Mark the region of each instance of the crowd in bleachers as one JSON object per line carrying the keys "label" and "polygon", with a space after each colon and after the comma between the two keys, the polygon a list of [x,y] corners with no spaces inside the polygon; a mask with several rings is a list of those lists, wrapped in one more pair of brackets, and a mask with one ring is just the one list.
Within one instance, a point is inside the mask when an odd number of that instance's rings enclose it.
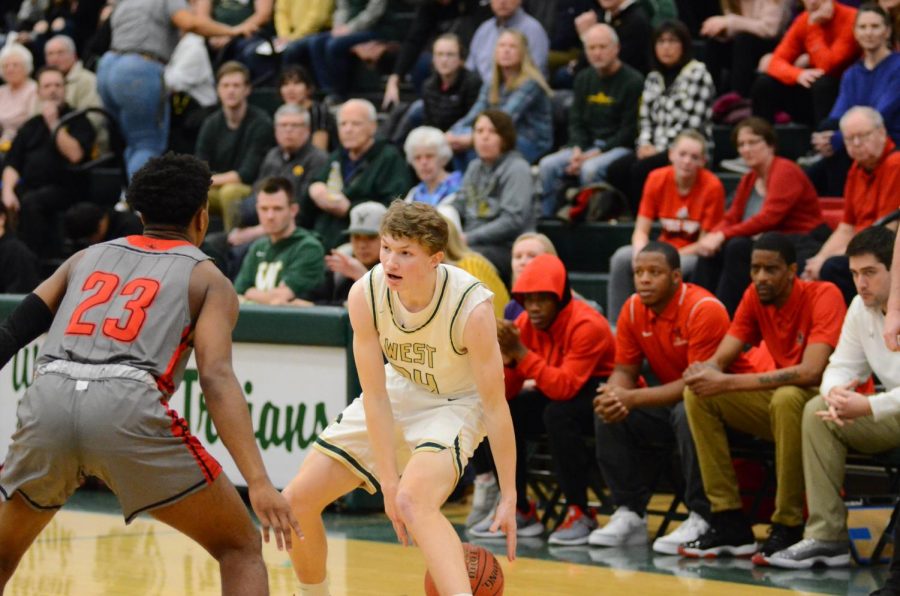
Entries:
{"label": "crowd in bleachers", "polygon": [[[648,463],[642,444],[680,452],[690,517],[677,531],[653,544],[658,551],[699,556],[756,552],[730,467],[725,426],[774,441],[778,488],[772,531],[757,562],[784,566],[847,561],[846,528],[834,496],[841,483],[812,476],[823,472],[806,456],[825,440],[877,452],[900,441],[869,442],[840,423],[864,415],[873,426],[895,417],[890,353],[864,353],[871,365],[846,368],[848,325],[867,325],[887,299],[882,283],[890,267],[890,237],[879,231],[900,205],[900,2],[836,0],[271,0],[25,0],[2,3],[4,44],[0,54],[0,152],[3,164],[0,222],[0,292],[29,292],[49,266],[87,244],[135,232],[140,223],[124,201],[99,200],[93,192],[98,163],[119,163],[125,181],[151,157],[169,150],[195,153],[214,171],[208,200],[215,224],[205,246],[246,301],[277,305],[342,304],[352,283],[378,262],[378,226],[386,205],[398,197],[432,204],[446,217],[454,241],[446,260],[477,275],[495,294],[509,398],[525,462],[524,437],[547,433],[570,516],[549,536],[552,544],[645,544],[649,486],[630,472]],[[631,241],[606,247],[607,291],[583,296],[569,283],[574,261],[536,231],[555,219],[608,219],[613,212]],[[600,467],[617,510],[602,528],[587,507],[582,434],[595,437]],[[490,510],[490,454],[477,455],[476,506],[469,524],[474,535],[490,535],[483,522]],[[519,472],[521,532],[544,532],[524,489],[525,467]],[[866,410],[854,388],[874,372],[887,391]],[[810,517],[803,532],[803,472]],[[577,235],[590,223],[573,222],[562,234]],[[822,211],[838,199],[839,216]]]}

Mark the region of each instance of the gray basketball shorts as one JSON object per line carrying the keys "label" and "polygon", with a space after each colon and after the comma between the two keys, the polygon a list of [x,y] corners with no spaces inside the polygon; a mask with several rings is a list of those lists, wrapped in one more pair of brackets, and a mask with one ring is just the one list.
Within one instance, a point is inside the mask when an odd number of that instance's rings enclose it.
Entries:
{"label": "gray basketball shorts", "polygon": [[42,510],[56,509],[62,506],[88,475],[104,481],[118,497],[127,524],[139,513],[171,504],[211,484],[221,472],[221,466],[190,433],[186,422],[167,404],[147,373],[122,365],[86,365],[67,363],[52,372],[40,371],[17,407],[17,427],[0,473],[0,498],[9,499],[17,490],[32,507]]}

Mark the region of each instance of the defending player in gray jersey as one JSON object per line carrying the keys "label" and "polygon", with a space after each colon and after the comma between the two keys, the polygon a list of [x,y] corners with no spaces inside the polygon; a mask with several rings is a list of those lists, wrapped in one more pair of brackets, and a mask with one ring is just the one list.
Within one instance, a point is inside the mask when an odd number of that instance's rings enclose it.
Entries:
{"label": "defending player in gray jersey", "polygon": [[261,522],[266,541],[273,529],[279,547],[291,548],[291,529],[301,531],[287,504],[268,479],[255,441],[246,403],[231,366],[231,334],[239,309],[233,286],[198,248],[208,227],[209,168],[193,157],[169,155],[151,160],[134,177],[126,195],[132,207],[143,214],[145,234],[94,246],[71,257],[0,325],[0,368],[19,350],[49,328],[49,334],[37,362],[35,380],[17,407],[18,425],[0,475],[0,594],[29,545],[88,474],[101,478],[118,495],[127,523],[143,510],[194,539],[219,562],[223,594],[268,594],[268,583],[259,536],[239,496],[217,462],[190,433],[186,422],[167,406],[193,346],[207,407],[222,439],[247,482],[252,506]]}

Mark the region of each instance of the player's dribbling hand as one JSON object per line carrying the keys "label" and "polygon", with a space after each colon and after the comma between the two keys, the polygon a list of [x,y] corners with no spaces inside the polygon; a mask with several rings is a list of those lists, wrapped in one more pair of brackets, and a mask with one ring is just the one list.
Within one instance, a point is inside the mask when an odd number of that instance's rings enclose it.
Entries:
{"label": "player's dribbling hand", "polygon": [[262,527],[263,539],[267,544],[270,540],[270,531],[274,532],[278,550],[292,550],[292,540],[291,529],[302,540],[303,534],[299,523],[294,516],[288,503],[284,496],[269,483],[264,486],[250,488],[249,495],[252,507]]}
{"label": "player's dribbling hand", "polygon": [[509,498],[502,495],[495,514],[493,523],[490,528],[490,532],[496,532],[501,529],[506,536],[507,550],[507,557],[509,561],[514,561],[516,557],[517,535],[516,510],[515,498]]}

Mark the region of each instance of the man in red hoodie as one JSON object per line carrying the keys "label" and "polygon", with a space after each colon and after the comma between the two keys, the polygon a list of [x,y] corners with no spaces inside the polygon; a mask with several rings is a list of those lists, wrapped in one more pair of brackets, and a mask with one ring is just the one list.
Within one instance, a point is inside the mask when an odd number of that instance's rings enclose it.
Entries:
{"label": "man in red hoodie", "polygon": [[[589,466],[591,455],[582,438],[593,433],[592,400],[598,387],[611,374],[615,356],[615,342],[607,320],[583,301],[573,300],[564,265],[557,256],[545,254],[537,257],[528,264],[513,286],[513,297],[526,308],[513,322],[498,321],[498,337],[503,358],[506,389],[515,431],[518,456],[516,475],[519,536],[540,536],[544,529],[526,495],[526,441],[544,433],[548,434],[555,473],[569,507],[565,521],[549,538],[550,544],[567,545],[586,544],[589,534],[598,524],[587,507],[587,480],[585,471]],[[488,527],[478,524],[468,531],[475,536],[492,537]]]}

